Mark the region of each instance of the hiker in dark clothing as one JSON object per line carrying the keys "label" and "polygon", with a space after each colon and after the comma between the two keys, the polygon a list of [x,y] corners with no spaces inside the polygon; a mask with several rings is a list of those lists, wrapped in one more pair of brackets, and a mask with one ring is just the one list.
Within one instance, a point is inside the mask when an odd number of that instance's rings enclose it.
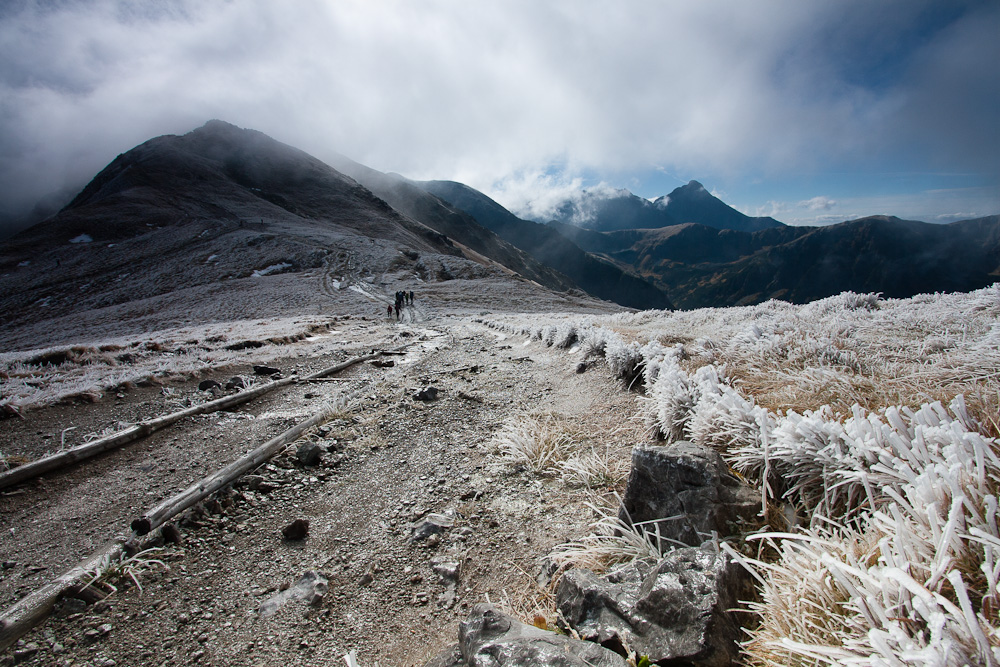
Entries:
{"label": "hiker in dark clothing", "polygon": [[388,304],[387,309],[387,317],[391,319],[391,318],[393,314],[393,306]]}
{"label": "hiker in dark clothing", "polygon": [[409,299],[409,303],[411,306],[413,305],[414,293],[413,291],[410,291],[408,295]]}

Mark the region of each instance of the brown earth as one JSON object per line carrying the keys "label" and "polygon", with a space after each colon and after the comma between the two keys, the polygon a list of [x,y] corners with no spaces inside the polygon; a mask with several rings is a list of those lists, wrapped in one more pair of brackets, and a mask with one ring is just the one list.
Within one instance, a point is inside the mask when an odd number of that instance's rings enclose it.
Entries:
{"label": "brown earth", "polygon": [[[554,477],[539,477],[500,457],[493,438],[509,420],[533,411],[552,411],[603,444],[615,444],[625,453],[643,432],[633,419],[636,399],[611,380],[602,363],[578,375],[579,354],[503,336],[466,317],[442,316],[421,323],[341,321],[345,343],[341,355],[312,358],[306,342],[292,344],[286,359],[274,364],[286,373],[315,371],[371,349],[409,344],[405,356],[390,357],[393,367],[360,364],[326,382],[292,384],[236,410],[191,418],[122,450],[0,494],[0,602],[5,608],[89,555],[145,510],[328,405],[344,406],[319,434],[309,436],[327,451],[318,467],[300,466],[292,448],[255,472],[261,479],[237,483],[231,495],[180,522],[181,542],[131,562],[142,590],[120,568],[116,593],[93,606],[62,603],[55,614],[0,656],[1,665],[243,665],[266,666],[343,664],[343,655],[356,649],[360,665],[419,665],[457,638],[457,626],[472,605],[489,599],[527,613],[541,593],[533,582],[542,558],[557,544],[585,535],[593,513],[582,504],[590,496]],[[98,403],[54,406],[0,422],[4,453],[32,458],[58,448],[64,428],[68,443],[111,426],[173,411],[189,402],[207,400],[196,381],[113,393]],[[330,588],[318,606],[291,600],[270,617],[261,617],[260,605],[310,569],[326,576]],[[449,516],[454,524],[429,540],[411,542],[411,529],[432,512]],[[281,529],[297,517],[309,520],[309,537],[295,542],[282,539]],[[443,562],[459,564],[454,596],[432,566]],[[440,390],[436,401],[415,400],[415,392],[429,384]],[[250,370],[238,366],[211,375],[220,381]]]}

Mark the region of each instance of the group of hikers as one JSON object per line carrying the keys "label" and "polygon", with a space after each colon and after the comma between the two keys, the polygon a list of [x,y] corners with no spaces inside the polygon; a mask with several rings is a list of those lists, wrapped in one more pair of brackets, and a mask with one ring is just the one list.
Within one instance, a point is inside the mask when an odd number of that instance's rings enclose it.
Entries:
{"label": "group of hikers", "polygon": [[387,310],[387,315],[390,319],[395,312],[396,321],[400,320],[403,305],[413,305],[414,294],[413,291],[397,291],[395,294],[395,301],[394,305],[388,305]]}

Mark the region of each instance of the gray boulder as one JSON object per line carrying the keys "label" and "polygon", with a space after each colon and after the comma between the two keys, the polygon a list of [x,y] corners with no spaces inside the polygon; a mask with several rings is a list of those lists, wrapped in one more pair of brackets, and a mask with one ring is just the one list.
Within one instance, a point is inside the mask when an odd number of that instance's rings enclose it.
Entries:
{"label": "gray boulder", "polygon": [[617,654],[591,642],[582,641],[527,625],[501,613],[488,604],[478,604],[473,609],[469,618],[459,624],[459,644],[465,665],[471,667],[627,667],[627,662]]}
{"label": "gray boulder", "polygon": [[297,447],[296,458],[301,465],[311,467],[319,464],[321,460],[324,449],[316,443],[305,441]]}
{"label": "gray boulder", "polygon": [[734,610],[740,601],[753,593],[748,573],[728,556],[717,551],[711,543],[699,547],[677,549],[658,562],[637,561],[603,577],[582,569],[570,570],[560,579],[556,595],[557,607],[568,624],[583,637],[616,649],[625,646],[655,663],[681,661],[707,667],[730,665],[737,658],[741,624]]}
{"label": "gray boulder", "polygon": [[661,537],[697,547],[714,532],[723,537],[736,533],[735,525],[744,522],[754,522],[760,507],[759,494],[732,473],[720,455],[710,448],[684,441],[680,441],[666,446],[642,444],[633,449],[631,470],[620,512],[620,518],[627,523],[654,522],[647,526],[647,530],[658,531]]}
{"label": "gray boulder", "polygon": [[462,656],[461,650],[459,644],[454,644],[443,650],[430,660],[422,667],[466,667],[467,664]]}

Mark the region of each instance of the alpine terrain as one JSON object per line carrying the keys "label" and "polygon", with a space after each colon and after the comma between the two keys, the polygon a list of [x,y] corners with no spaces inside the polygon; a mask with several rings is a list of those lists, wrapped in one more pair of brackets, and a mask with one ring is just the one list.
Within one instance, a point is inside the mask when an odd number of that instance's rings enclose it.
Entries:
{"label": "alpine terrain", "polygon": [[460,182],[412,181],[338,157],[331,165],[256,132],[215,120],[185,135],[157,137],[117,157],[59,212],[0,245],[0,666],[253,665],[474,666],[571,665],[1000,664],[1000,297],[997,216],[939,226],[879,216],[822,228],[797,228],[737,213],[693,182],[652,203],[626,194],[567,202],[559,220],[526,221]]}

